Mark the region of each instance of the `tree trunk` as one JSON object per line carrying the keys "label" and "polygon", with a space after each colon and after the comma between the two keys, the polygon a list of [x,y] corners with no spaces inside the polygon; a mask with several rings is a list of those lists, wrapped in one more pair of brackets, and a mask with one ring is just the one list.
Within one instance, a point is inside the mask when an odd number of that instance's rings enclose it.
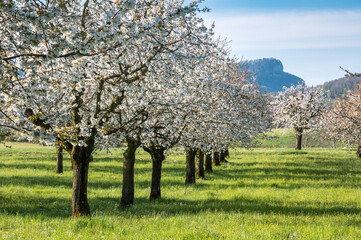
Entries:
{"label": "tree trunk", "polygon": [[297,150],[301,150],[302,146],[302,131],[303,133],[302,129],[296,128],[296,148]]}
{"label": "tree trunk", "polygon": [[198,149],[197,154],[196,152],[197,166],[197,170],[196,179],[201,179],[199,178],[203,179],[205,178],[204,167],[204,154],[201,149]]}
{"label": "tree trunk", "polygon": [[196,179],[195,178],[195,159],[196,151],[195,151],[192,149],[186,151],[186,177],[185,184],[194,184]]}
{"label": "tree trunk", "polygon": [[212,154],[206,154],[205,161],[205,171],[208,172],[213,172],[212,165]]}
{"label": "tree trunk", "polygon": [[144,148],[144,150],[148,152],[151,156],[152,160],[152,174],[151,191],[149,200],[151,201],[156,199],[161,198],[161,178],[162,162],[163,162],[165,158],[164,153],[165,149],[163,147],[159,148],[156,148],[152,146],[152,147],[148,148]]}
{"label": "tree trunk", "polygon": [[358,145],[357,151],[356,154],[358,158],[361,158],[361,145]]}
{"label": "tree trunk", "polygon": [[220,162],[229,162],[225,159],[226,157],[226,152],[227,151],[223,150],[219,153]]}
{"label": "tree trunk", "polygon": [[73,165],[73,176],[72,199],[72,216],[73,218],[81,216],[90,216],[90,209],[87,198],[87,193],[88,173],[89,163],[93,150],[94,149],[90,147],[86,147],[74,146],[70,154]]}
{"label": "tree trunk", "polygon": [[57,145],[56,148],[57,158],[56,173],[58,174],[62,174],[63,172],[63,150],[61,146]]}
{"label": "tree trunk", "polygon": [[229,148],[227,147],[225,151],[225,157],[230,157],[229,152]]}
{"label": "tree trunk", "polygon": [[127,138],[127,148],[123,155],[123,176],[122,195],[120,205],[119,207],[127,207],[133,205],[134,201],[134,174],[135,154],[136,150],[139,146],[139,142]]}
{"label": "tree trunk", "polygon": [[213,166],[220,166],[220,158],[219,160],[220,155],[218,151],[214,151],[213,156]]}

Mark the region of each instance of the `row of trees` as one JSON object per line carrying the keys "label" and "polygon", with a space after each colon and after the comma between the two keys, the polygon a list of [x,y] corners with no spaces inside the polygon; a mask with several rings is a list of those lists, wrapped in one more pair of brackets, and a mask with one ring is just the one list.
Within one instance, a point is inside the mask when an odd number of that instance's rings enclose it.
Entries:
{"label": "row of trees", "polygon": [[90,215],[87,194],[89,163],[95,150],[113,146],[124,141],[128,144],[123,157],[123,182],[121,206],[133,205],[134,198],[134,169],[136,148],[142,147],[151,154],[153,169],[151,199],[160,196],[160,177],[164,151],[176,144],[184,146],[187,152],[187,181],[194,182],[193,171],[195,152],[200,151],[209,155],[210,151],[222,152],[233,142],[242,147],[250,147],[257,135],[268,128],[267,99],[245,70],[241,70],[234,59],[229,56],[228,48],[224,41],[213,38],[213,30],[205,27],[202,19],[197,16],[198,12],[208,10],[198,8],[199,0],[185,6],[181,0],[170,1],[164,0],[141,1],[137,0],[113,1],[61,1],[9,0],[0,4],[0,31],[2,38],[0,45],[0,126],[17,131],[49,144],[55,144],[69,153],[73,166],[72,217]]}
{"label": "row of trees", "polygon": [[[320,88],[308,88],[300,84],[286,89],[275,96],[271,103],[271,107],[273,114],[273,118],[275,126],[280,126],[294,129],[296,137],[296,149],[301,149],[302,141],[302,134],[306,131],[319,131],[326,140],[341,141],[350,144],[354,144],[358,146],[357,152],[357,156],[361,158],[361,83],[353,90],[349,90],[344,96],[339,98],[331,104],[327,105],[323,93]],[[354,76],[355,74],[350,75]]]}
{"label": "row of trees", "polygon": [[[325,122],[325,127],[327,130],[325,138],[345,142],[349,144],[353,144],[358,145],[356,155],[361,159],[361,84],[360,82],[354,90],[349,90],[342,98],[338,98],[334,103],[332,108],[327,110],[324,116]],[[353,74],[348,72],[350,77],[360,77],[361,74]]]}
{"label": "row of trees", "polygon": [[[126,141],[127,147],[123,156],[123,173],[121,206],[131,206],[134,202],[134,175],[135,153],[138,148],[144,148],[151,156],[153,166],[151,194],[150,199],[160,198],[160,184],[162,164],[165,158],[164,151],[176,145],[185,147],[187,168],[186,183],[194,183],[196,178],[195,169],[195,156],[198,160],[198,174],[201,178],[204,158],[209,167],[210,153],[214,151],[215,161],[223,159],[228,146],[252,147],[256,139],[270,128],[269,97],[262,92],[244,67],[240,67],[236,60],[230,57],[227,43],[213,37],[213,28],[207,29],[197,14],[208,9],[199,9],[199,0],[186,5],[180,0],[130,0],[118,1],[108,0],[62,1],[9,0],[0,4],[0,31],[2,38],[0,45],[0,126],[24,134],[48,144],[55,144],[69,153],[73,166],[72,217],[90,215],[87,194],[89,164],[93,159],[94,150],[115,146]],[[298,86],[286,90],[273,100],[276,123],[291,125],[297,132],[299,149],[303,131],[315,126],[324,106],[319,91]]]}

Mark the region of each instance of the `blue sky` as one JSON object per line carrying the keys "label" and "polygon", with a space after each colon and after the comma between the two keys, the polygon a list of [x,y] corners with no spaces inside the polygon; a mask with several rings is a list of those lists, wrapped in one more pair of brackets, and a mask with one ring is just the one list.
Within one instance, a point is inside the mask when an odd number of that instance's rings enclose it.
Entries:
{"label": "blue sky", "polygon": [[304,10],[335,9],[344,9],[361,8],[361,0],[206,0],[204,5],[206,5],[213,8],[217,8],[218,10],[225,9],[235,9],[233,8],[242,9],[259,9],[288,10]]}
{"label": "blue sky", "polygon": [[202,15],[208,26],[215,22],[215,33],[230,41],[232,52],[238,58],[247,60],[268,57],[273,57],[281,60],[284,65],[284,70],[303,78],[307,84],[315,86],[324,82],[342,77],[345,73],[338,67],[341,66],[353,72],[361,72],[361,0],[340,0],[336,1],[330,0],[244,0],[207,0],[202,4],[210,8],[212,12]]}

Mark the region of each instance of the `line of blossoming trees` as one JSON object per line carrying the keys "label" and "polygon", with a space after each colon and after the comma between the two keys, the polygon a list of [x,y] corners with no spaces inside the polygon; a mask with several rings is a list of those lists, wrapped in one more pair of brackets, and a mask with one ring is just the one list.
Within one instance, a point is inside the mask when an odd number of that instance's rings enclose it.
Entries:
{"label": "line of blossoming trees", "polygon": [[[320,88],[308,88],[300,84],[289,88],[284,88],[284,91],[277,94],[271,102],[271,109],[275,126],[279,125],[283,127],[295,129],[296,138],[296,149],[301,149],[302,141],[302,136],[305,131],[314,131],[321,130],[318,134],[322,134],[324,139],[343,142],[357,145],[357,157],[361,158],[361,83],[354,90],[350,90],[342,97],[336,100],[331,106],[327,106],[325,99]],[[361,77],[361,74],[353,74],[349,73],[349,75]]]}
{"label": "line of blossoming trees", "polygon": [[[128,145],[123,156],[123,174],[121,206],[133,205],[134,198],[134,169],[136,148],[142,147],[150,153],[153,165],[151,199],[160,197],[161,162],[165,159],[164,151],[177,144],[186,148],[186,183],[195,183],[195,155],[199,159],[198,170],[201,175],[204,153],[209,167],[210,152],[215,152],[222,157],[228,146],[251,147],[259,135],[267,131],[270,125],[269,99],[251,79],[249,73],[241,68],[234,58],[230,58],[227,43],[213,37],[213,30],[205,27],[197,13],[208,9],[200,9],[198,0],[186,5],[180,0],[84,0],[74,1],[52,0],[9,0],[0,2],[0,127],[4,127],[59,146],[69,153],[73,165],[72,217],[90,215],[87,193],[89,163],[95,150],[113,146],[125,141]],[[323,105],[318,95],[311,95],[295,107],[290,106],[287,91],[299,93],[301,86],[286,91],[271,106],[279,106],[276,116],[283,116],[289,111],[289,117],[284,117],[277,122],[290,122],[300,136],[320,115]],[[360,112],[360,95],[346,99],[345,104],[354,99],[358,105],[351,103]],[[357,129],[353,129],[354,143],[360,144],[360,125]],[[302,94],[292,98],[294,102],[306,95]],[[360,113],[356,122],[349,120],[354,124],[360,124]],[[344,114],[331,117],[335,121]],[[340,101],[340,109],[346,110]],[[308,109],[317,109],[310,113]]]}

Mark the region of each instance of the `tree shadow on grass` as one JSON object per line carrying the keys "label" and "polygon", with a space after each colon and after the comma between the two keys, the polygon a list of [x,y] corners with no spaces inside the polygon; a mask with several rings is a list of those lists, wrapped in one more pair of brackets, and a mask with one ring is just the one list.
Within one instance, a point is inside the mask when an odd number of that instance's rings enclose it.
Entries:
{"label": "tree shadow on grass", "polygon": [[[161,214],[165,216],[184,215],[196,214],[208,211],[210,212],[241,213],[276,214],[295,216],[336,216],[341,214],[348,215],[359,215],[361,209],[356,202],[348,202],[347,206],[342,206],[338,203],[322,201],[303,201],[285,202],[282,200],[273,200],[245,197],[237,197],[227,200],[217,199],[212,197],[205,200],[186,200],[170,198],[164,198],[151,202],[146,198],[136,198],[134,206],[126,209],[116,210],[120,200],[120,196],[118,197],[89,197],[89,202],[92,212],[98,214],[116,216],[153,216],[156,214]],[[1,208],[0,213],[5,213],[10,215],[55,218],[69,218],[71,215],[71,203],[70,198],[49,198],[45,196],[22,196],[15,194],[5,196],[0,193]]]}
{"label": "tree shadow on grass", "polygon": [[[200,189],[205,189],[209,188],[209,184],[212,184],[212,188],[217,189],[230,188],[255,187],[270,187],[284,189],[295,189],[305,187],[338,187],[359,188],[361,181],[361,172],[357,171],[351,171],[305,168],[264,168],[254,167],[256,168],[228,169],[219,169],[215,168],[214,173],[206,175],[207,181],[197,181],[196,187]],[[62,175],[58,175],[39,176],[16,176],[6,177],[0,176],[0,182],[1,186],[5,186],[9,185],[16,186],[31,187],[37,185],[48,187],[63,187],[71,189],[72,183],[71,177]],[[99,167],[93,167],[90,173],[89,184],[89,189],[112,189],[115,187],[121,187],[122,181],[121,168]],[[163,168],[163,177],[162,186],[184,187],[185,169],[180,167]],[[142,176],[147,175],[148,179],[140,181],[136,179],[135,184],[136,188],[146,188],[151,186],[151,168],[142,168],[140,169],[135,169],[135,176]],[[101,181],[98,176],[95,180],[91,178],[93,171],[119,174],[120,175],[112,180]],[[313,180],[307,184],[308,179]],[[295,180],[285,182],[284,180]],[[245,180],[252,180],[252,182],[247,181]]]}
{"label": "tree shadow on grass", "polygon": [[48,198],[44,196],[34,197],[36,196],[18,196],[17,194],[4,196],[0,193],[0,199],[1,205],[0,214],[3,213],[11,215],[22,216],[37,216],[53,218],[69,218],[71,215],[71,200],[69,194],[69,199],[63,198]]}
{"label": "tree shadow on grass", "polygon": [[[67,176],[56,175],[52,176],[24,176],[0,177],[0,184],[5,187],[6,185],[13,186],[19,186],[26,187],[30,188],[35,186],[50,187],[58,188],[61,187],[71,189],[72,187],[72,178]],[[97,181],[88,181],[88,189],[108,189],[113,188],[121,183],[120,178],[119,181],[109,181],[109,180],[101,182]]]}
{"label": "tree shadow on grass", "polygon": [[[182,214],[197,214],[204,211],[219,212],[234,212],[245,213],[252,212],[264,214],[301,215],[331,215],[345,214],[356,215],[361,211],[356,202],[349,202],[347,207],[331,202],[316,202],[307,201],[287,203],[280,201],[271,201],[241,197],[225,200],[210,198],[206,200],[197,201],[166,198],[150,203],[147,198],[135,198],[135,206],[123,211],[116,211],[121,197],[102,197],[96,196],[88,199],[93,213],[99,212],[106,215],[126,216],[131,215],[142,216],[163,213],[167,216]],[[352,170],[353,165],[357,162],[352,159],[338,161],[337,159],[317,161],[310,159],[305,162],[294,162],[288,161],[284,162],[274,161],[264,167],[255,166],[260,162],[242,163],[227,163],[241,168],[237,169],[221,168],[214,168],[214,173],[209,175],[213,190],[228,188],[257,187],[269,187],[289,189],[308,187],[305,183],[289,183],[283,186],[273,183],[279,179],[314,180],[312,187],[345,187],[358,188],[361,181],[361,171]],[[15,193],[10,196],[3,196],[0,190],[0,212],[15,215],[45,216],[51,218],[69,218],[71,214],[70,198],[46,198],[46,196],[24,196],[19,193]],[[55,176],[26,176],[0,177],[0,186],[15,185],[30,187],[37,185],[56,187],[66,187],[70,191],[72,184],[72,178],[53,174]],[[169,186],[184,188],[185,167],[178,163],[169,167],[163,167],[163,179],[170,175],[174,179],[183,178],[179,181],[170,179],[162,182],[162,186],[168,186],[161,191],[170,191]],[[149,174],[149,181],[135,181],[136,187],[150,187],[151,168],[142,166],[149,163],[149,161],[136,161],[136,175]],[[108,189],[121,186],[121,175],[118,181],[95,181],[89,180],[89,189]],[[94,172],[121,173],[121,167],[101,166],[94,164],[90,169],[90,175]],[[199,181],[197,185],[189,187],[202,190],[209,188],[209,182]],[[122,159],[114,158],[95,159],[95,162],[108,162]],[[41,169],[48,169],[49,165],[40,163],[37,167]],[[28,168],[34,165],[25,163],[19,168]],[[244,179],[253,179],[253,183],[243,183]],[[336,182],[324,182],[324,180],[336,180]],[[347,178],[353,182],[342,181]],[[6,169],[5,163],[0,168]],[[349,177],[349,174],[358,175]],[[18,166],[12,165],[12,169]],[[319,184],[316,180],[322,180]],[[229,181],[230,183],[223,183]]]}
{"label": "tree shadow on grass", "polygon": [[56,165],[54,160],[54,165],[48,164],[44,164],[33,162],[35,163],[24,163],[26,162],[19,164],[15,163],[11,164],[4,164],[0,163],[0,168],[7,170],[7,171],[17,169],[29,169],[46,170],[55,170]]}

